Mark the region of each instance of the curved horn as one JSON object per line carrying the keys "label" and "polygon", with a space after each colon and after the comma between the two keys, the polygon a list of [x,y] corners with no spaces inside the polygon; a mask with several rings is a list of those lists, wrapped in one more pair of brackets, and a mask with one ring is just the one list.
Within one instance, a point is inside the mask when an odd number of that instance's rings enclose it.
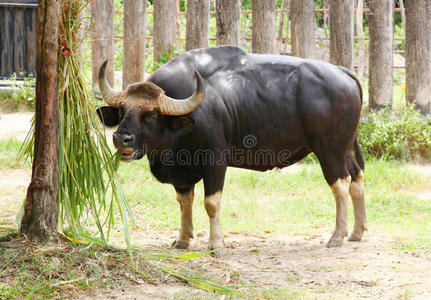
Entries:
{"label": "curved horn", "polygon": [[113,107],[118,108],[119,108],[121,97],[118,96],[122,93],[112,89],[107,80],[105,75],[107,63],[109,63],[107,59],[102,65],[99,71],[98,80],[99,88],[103,98],[107,104]]}
{"label": "curved horn", "polygon": [[193,111],[200,105],[204,98],[205,94],[205,89],[203,80],[201,76],[197,70],[195,70],[195,74],[197,82],[196,92],[188,98],[182,100],[171,98],[167,96],[163,93],[158,99],[159,108],[161,113],[167,115],[184,115]]}

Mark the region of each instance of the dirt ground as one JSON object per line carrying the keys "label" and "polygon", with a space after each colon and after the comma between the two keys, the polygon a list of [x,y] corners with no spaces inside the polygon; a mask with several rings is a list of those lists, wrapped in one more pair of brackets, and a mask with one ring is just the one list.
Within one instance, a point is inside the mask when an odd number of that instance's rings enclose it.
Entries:
{"label": "dirt ground", "polygon": [[[201,259],[216,276],[228,284],[232,281],[234,276],[241,276],[242,280],[263,289],[283,288],[302,291],[307,290],[306,295],[311,293],[327,298],[341,298],[350,297],[379,299],[412,298],[422,299],[431,298],[431,257],[416,256],[393,247],[396,237],[387,236],[384,232],[371,231],[366,233],[363,241],[359,243],[345,242],[341,248],[327,249],[324,244],[330,235],[303,235],[275,234],[269,233],[261,235],[231,232],[225,235],[225,249],[222,258],[205,257]],[[21,203],[16,199],[23,199],[30,177],[30,170],[0,170],[0,224],[13,224]],[[90,295],[82,295],[82,299],[104,298],[127,299],[161,299],[170,298],[175,294],[194,289],[181,283],[167,286],[157,286],[143,283],[117,290],[106,290]],[[11,136],[25,136],[27,126],[21,125],[31,119],[31,114],[0,115],[0,138]],[[175,230],[163,232],[150,233],[143,231],[138,234],[141,243],[149,243],[168,247],[176,236]],[[191,242],[191,251],[206,251],[208,232],[202,231]],[[422,172],[431,173],[431,166],[420,167]],[[425,193],[422,197],[430,197],[429,193]],[[17,123],[12,126],[10,122]],[[9,129],[14,128],[12,133]],[[5,121],[10,125],[5,125]]]}
{"label": "dirt ground", "polygon": [[[431,258],[417,257],[395,250],[390,246],[395,240],[378,232],[369,232],[361,243],[345,243],[340,249],[327,249],[323,244],[330,236],[286,235],[276,235],[254,236],[249,234],[229,233],[225,235],[225,250],[222,258],[218,259],[207,258],[204,262],[209,265],[211,272],[224,279],[226,284],[231,284],[232,277],[238,274],[246,281],[260,289],[284,288],[298,291],[307,290],[306,295],[310,292],[326,298],[341,298],[350,297],[378,299],[414,298],[421,299],[431,298]],[[165,298],[189,288],[181,285],[171,285],[160,289],[150,285],[135,286],[123,291],[116,291],[114,296],[123,299],[137,299],[145,296],[149,298]],[[201,236],[192,242],[191,251],[205,251],[207,236]],[[165,240],[163,245],[168,247],[173,237],[159,236],[158,240]],[[93,296],[104,298],[112,294],[111,292],[104,292]]]}

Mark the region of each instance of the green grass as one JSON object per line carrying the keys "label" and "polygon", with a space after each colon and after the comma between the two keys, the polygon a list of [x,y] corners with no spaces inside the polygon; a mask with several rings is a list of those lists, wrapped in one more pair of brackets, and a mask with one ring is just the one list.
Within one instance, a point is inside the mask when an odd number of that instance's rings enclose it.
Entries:
{"label": "green grass", "polygon": [[41,248],[37,247],[27,247],[15,249],[8,249],[0,248],[0,299],[31,299],[60,298],[78,296],[84,291],[88,293],[107,286],[118,287],[127,284],[132,284],[137,281],[146,282],[153,282],[152,276],[156,277],[158,270],[152,268],[146,259],[136,256],[136,269],[130,268],[127,253],[110,251],[97,246],[90,247],[86,245],[73,244],[65,242],[60,242],[55,245]]}
{"label": "green grass", "polygon": [[0,139],[0,169],[9,168],[30,168],[31,166],[29,161],[23,161],[18,162],[17,159],[18,153],[21,148],[22,142],[14,138],[9,138],[5,139]]}

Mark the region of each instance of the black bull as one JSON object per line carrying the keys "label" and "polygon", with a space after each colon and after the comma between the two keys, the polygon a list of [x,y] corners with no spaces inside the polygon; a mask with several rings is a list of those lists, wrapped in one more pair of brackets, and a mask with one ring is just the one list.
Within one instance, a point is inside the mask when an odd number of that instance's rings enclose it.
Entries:
{"label": "black bull", "polygon": [[[181,209],[181,227],[179,235],[173,245],[178,248],[187,248],[193,235],[192,206],[195,184],[203,179],[205,191],[205,206],[210,222],[209,249],[223,248],[223,236],[219,220],[219,213],[226,170],[228,166],[263,171],[277,167],[284,167],[300,160],[312,152],[318,157],[325,179],[332,189],[336,203],[336,228],[326,246],[331,247],[341,246],[348,232],[347,219],[348,194],[352,198],[355,220],[354,228],[348,240],[359,241],[367,227],[364,196],[363,174],[364,164],[361,151],[355,137],[361,113],[362,93],[360,84],[353,74],[346,69],[321,61],[274,55],[247,54],[235,47],[226,46],[189,51],[179,56],[156,71],[144,82],[130,85],[126,91],[116,92],[111,89],[105,78],[105,64],[100,70],[99,83],[106,102],[112,106],[98,108],[98,112],[106,124],[112,126],[120,124],[114,135],[114,144],[122,152],[124,160],[138,159],[147,154],[153,175],[161,182],[172,184],[176,190]],[[182,105],[187,102],[187,108],[176,108],[178,102]],[[166,98],[171,104],[163,104]]]}

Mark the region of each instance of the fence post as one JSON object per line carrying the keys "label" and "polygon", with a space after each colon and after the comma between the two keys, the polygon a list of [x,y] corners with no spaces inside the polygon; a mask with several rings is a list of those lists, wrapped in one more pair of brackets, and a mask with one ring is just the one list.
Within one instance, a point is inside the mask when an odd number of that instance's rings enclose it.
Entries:
{"label": "fence post", "polygon": [[113,87],[114,83],[114,56],[113,33],[113,0],[91,0],[91,11],[93,19],[92,32],[92,42],[91,46],[92,50],[92,76],[93,90],[98,90],[98,73],[100,67],[105,60],[108,60],[106,75],[108,81]]}
{"label": "fence post", "polygon": [[128,85],[134,82],[139,82],[144,79],[145,67],[145,48],[146,18],[146,10],[147,0],[124,0],[124,15],[123,19],[124,23],[123,57],[123,79],[122,83],[123,89],[126,89]]}

